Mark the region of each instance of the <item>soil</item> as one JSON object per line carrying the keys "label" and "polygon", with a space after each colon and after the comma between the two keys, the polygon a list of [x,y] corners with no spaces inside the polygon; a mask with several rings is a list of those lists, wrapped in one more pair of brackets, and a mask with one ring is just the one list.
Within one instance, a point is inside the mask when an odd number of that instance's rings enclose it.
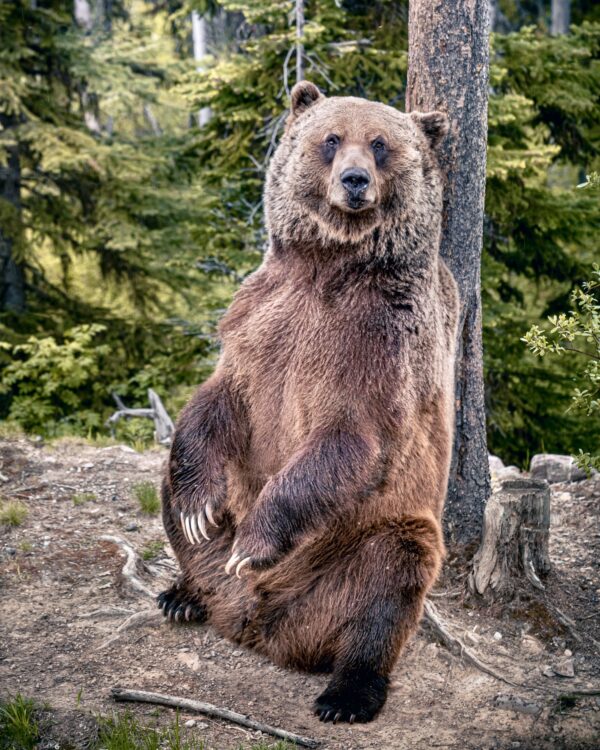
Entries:
{"label": "soil", "polygon": [[[415,636],[396,666],[390,697],[379,718],[369,725],[322,725],[310,711],[312,700],[325,687],[327,676],[291,673],[220,638],[209,626],[172,625],[164,621],[151,598],[135,591],[122,574],[126,554],[116,543],[100,539],[104,534],[122,538],[141,555],[145,549],[156,556],[138,564],[138,577],[156,594],[169,585],[177,570],[158,516],[143,515],[132,489],[137,482],[150,479],[157,487],[166,455],[164,448],[139,453],[126,446],[100,447],[72,440],[49,444],[24,438],[0,439],[0,496],[24,502],[30,514],[20,527],[0,527],[0,698],[18,692],[48,706],[43,747],[84,748],[94,732],[95,715],[127,710],[111,701],[110,688],[117,686],[156,691],[205,701],[249,715],[256,720],[320,740],[326,750],[519,748],[575,750],[600,747],[600,696],[589,693],[600,689],[600,502],[600,476],[576,484],[552,485],[553,502],[551,544],[553,568],[543,593],[524,593],[507,605],[479,605],[464,595],[464,568],[450,564],[431,598],[449,627],[479,658],[518,686],[510,686],[476,669],[438,644],[427,626]],[[269,738],[215,719],[184,713],[181,720],[196,719],[196,726],[183,730],[205,741],[207,749],[226,750]],[[127,707],[146,723],[167,723],[174,719],[173,710],[132,704]],[[117,629],[131,613],[149,611],[149,619],[118,633]],[[560,676],[561,664],[572,660],[574,677]]]}

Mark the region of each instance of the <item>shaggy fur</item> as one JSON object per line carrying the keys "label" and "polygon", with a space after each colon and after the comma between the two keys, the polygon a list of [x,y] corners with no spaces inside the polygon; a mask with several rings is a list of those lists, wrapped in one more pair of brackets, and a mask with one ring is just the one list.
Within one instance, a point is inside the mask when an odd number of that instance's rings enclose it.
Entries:
{"label": "shaggy fur", "polygon": [[[389,675],[404,643],[417,626],[426,593],[437,577],[444,552],[440,521],[448,476],[453,427],[454,347],[458,304],[455,281],[438,255],[442,213],[442,179],[435,152],[448,127],[441,113],[405,115],[385,105],[354,98],[324,98],[310,82],[295,86],[286,132],[271,162],[264,198],[271,245],[260,268],[243,283],[221,324],[222,354],[215,373],[196,393],[179,418],[163,492],[163,522],[183,572],[177,584],[159,598],[166,614],[175,619],[209,620],[222,635],[261,652],[282,666],[333,672],[331,682],[314,707],[323,720],[370,721],[384,703]],[[355,186],[357,175],[367,175],[368,185]]]}

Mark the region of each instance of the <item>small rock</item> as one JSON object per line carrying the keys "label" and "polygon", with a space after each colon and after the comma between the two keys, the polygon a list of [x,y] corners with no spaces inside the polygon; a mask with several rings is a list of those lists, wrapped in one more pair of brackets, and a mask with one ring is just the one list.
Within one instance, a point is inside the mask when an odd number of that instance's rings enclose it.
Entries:
{"label": "small rock", "polygon": [[8,546],[6,548],[5,546],[5,551],[8,556],[14,556],[18,553],[17,552],[16,548]]}
{"label": "small rock", "polygon": [[575,677],[574,665],[574,661],[572,657],[565,657],[552,666],[554,673],[562,677],[571,678]]}
{"label": "small rock", "polygon": [[542,674],[547,677],[554,677],[555,675],[554,671],[550,665],[545,665],[541,670]]}
{"label": "small rock", "polygon": [[125,531],[132,532],[134,532],[139,531],[139,527],[140,528],[138,524],[134,522],[131,522],[133,523],[129,523],[125,528]]}
{"label": "small rock", "polygon": [[236,650],[231,654],[235,657],[239,657],[242,656],[243,652],[242,650]]}
{"label": "small rock", "polygon": [[209,729],[208,728],[209,724],[202,722],[197,722],[196,725],[196,729],[201,730]]}
{"label": "small rock", "polygon": [[501,640],[503,636],[502,635],[499,631],[497,631],[493,634],[493,638],[495,641],[499,641]]}
{"label": "small rock", "polygon": [[568,649],[565,649],[564,652],[564,656],[567,657],[571,657],[572,655],[572,651]]}
{"label": "small rock", "polygon": [[503,461],[498,457],[494,455],[490,454],[488,457],[490,473],[493,474],[497,473],[505,468]]}
{"label": "small rock", "polygon": [[184,725],[185,727],[190,728],[194,727],[196,725],[196,721],[193,719],[191,719],[186,721],[185,720]]}

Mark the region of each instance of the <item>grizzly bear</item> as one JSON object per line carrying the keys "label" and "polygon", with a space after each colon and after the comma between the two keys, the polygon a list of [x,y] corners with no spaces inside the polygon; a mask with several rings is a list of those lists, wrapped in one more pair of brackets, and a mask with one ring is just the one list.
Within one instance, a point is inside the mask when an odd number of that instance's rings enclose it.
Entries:
{"label": "grizzly bear", "polygon": [[285,132],[269,167],[264,198],[270,244],[260,268],[245,280],[220,325],[222,352],[214,374],[199,388],[178,419],[163,489],[163,522],[182,571],[177,583],[158,598],[167,618],[210,622],[221,635],[262,653],[283,667],[332,672],[329,684],[315,702],[314,711],[322,721],[370,721],[385,702],[389,676],[402,647],[419,623],[425,595],[436,579],[444,553],[440,520],[446,491],[453,433],[454,365],[458,299],[455,281],[439,256],[443,179],[436,154],[449,126],[440,112],[404,114],[389,106],[352,97],[324,97],[312,83],[295,85]]}

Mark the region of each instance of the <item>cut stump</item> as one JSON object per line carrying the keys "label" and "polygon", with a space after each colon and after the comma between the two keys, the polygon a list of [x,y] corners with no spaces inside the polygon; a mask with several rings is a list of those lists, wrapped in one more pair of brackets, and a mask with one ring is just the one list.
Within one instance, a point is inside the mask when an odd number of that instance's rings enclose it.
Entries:
{"label": "cut stump", "polygon": [[528,585],[540,590],[544,590],[543,578],[550,572],[551,566],[549,554],[550,502],[550,488],[546,481],[529,478],[512,478],[503,480],[488,502],[485,513],[482,543],[474,558],[472,571],[469,578],[469,585],[472,592],[482,595],[486,593],[493,598],[510,598],[518,585],[526,581]]}

